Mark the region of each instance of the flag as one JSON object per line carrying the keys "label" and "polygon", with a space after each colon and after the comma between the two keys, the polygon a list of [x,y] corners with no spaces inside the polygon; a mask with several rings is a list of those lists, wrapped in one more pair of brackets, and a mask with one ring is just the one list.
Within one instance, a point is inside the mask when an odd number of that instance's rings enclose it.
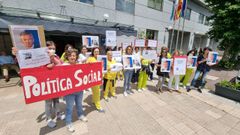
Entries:
{"label": "flag", "polygon": [[175,12],[175,0],[173,0],[172,12],[171,13],[170,20],[174,20],[173,19]]}
{"label": "flag", "polygon": [[177,4],[176,10],[175,13],[175,20],[178,20],[181,14],[183,2],[183,0],[179,0]]}
{"label": "flag", "polygon": [[184,17],[185,15],[185,11],[187,7],[187,0],[183,0],[182,8],[181,13],[181,15],[179,16]]}

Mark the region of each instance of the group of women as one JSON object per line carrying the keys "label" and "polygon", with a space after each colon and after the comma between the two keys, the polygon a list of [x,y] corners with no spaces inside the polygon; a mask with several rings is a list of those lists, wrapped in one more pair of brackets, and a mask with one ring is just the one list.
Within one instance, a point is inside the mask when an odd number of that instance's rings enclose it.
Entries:
{"label": "group of women", "polygon": [[[120,71],[124,76],[123,95],[127,96],[134,93],[131,85],[137,82],[137,91],[141,92],[142,91],[146,90],[147,83],[149,72],[149,64],[154,64],[157,68],[157,75],[159,76],[157,86],[157,91],[161,93],[163,89],[163,85],[166,81],[169,76],[168,87],[169,91],[175,90],[179,91],[179,83],[182,79],[184,87],[186,86],[193,72],[193,69],[187,69],[186,75],[184,76],[173,75],[172,69],[170,73],[160,71],[161,65],[161,60],[164,58],[173,58],[173,61],[175,56],[183,55],[182,53],[176,50],[171,56],[167,48],[163,47],[159,56],[159,61],[155,63],[153,60],[148,60],[141,57],[141,53],[138,47],[133,48],[132,46],[129,46],[123,51],[125,55],[133,55],[135,58],[140,57],[141,59],[141,69],[123,69],[123,71]],[[62,120],[65,119],[66,123],[67,130],[71,132],[76,131],[72,125],[72,116],[74,103],[76,107],[78,119],[86,123],[88,120],[84,114],[82,109],[83,91],[79,91],[65,96],[64,99],[66,103],[66,108],[65,115],[60,111],[59,106],[59,98],[50,99],[45,101],[45,110],[47,121],[47,125],[51,128],[55,127],[56,123],[52,118],[51,110],[54,110],[57,118]],[[50,57],[51,63],[46,66],[50,69],[55,66],[68,65],[74,65],[79,64],[92,63],[97,62],[97,58],[100,53],[100,49],[97,47],[91,49],[91,54],[88,58],[87,53],[88,49],[83,45],[80,55],[77,49],[70,45],[69,44],[65,46],[65,51],[60,58],[55,54],[56,46],[53,41],[47,41],[47,46],[49,50]],[[113,60],[112,49],[107,49],[106,53],[108,62],[107,63],[107,72],[103,76],[103,97],[108,103],[109,99],[109,92],[113,98],[117,98],[115,91],[116,89],[117,72],[112,72],[110,67],[117,62]],[[198,60],[199,65],[198,66],[193,80],[191,84],[193,87],[195,84],[201,72],[202,74],[202,82],[204,82],[204,78],[209,71],[210,70],[210,66],[206,64],[207,54],[211,50],[207,47],[204,51],[204,53],[199,55]],[[106,111],[101,107],[100,99],[101,95],[100,85],[95,86],[91,87],[92,95],[92,103],[98,112],[103,113]],[[196,55],[196,51],[192,50],[186,55]],[[173,81],[176,87],[172,88],[172,85]]]}

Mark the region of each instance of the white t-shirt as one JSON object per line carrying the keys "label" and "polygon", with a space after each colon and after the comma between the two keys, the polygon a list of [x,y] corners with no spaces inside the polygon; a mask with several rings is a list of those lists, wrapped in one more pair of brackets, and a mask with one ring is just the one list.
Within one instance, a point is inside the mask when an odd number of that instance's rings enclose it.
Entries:
{"label": "white t-shirt", "polygon": [[81,54],[79,54],[78,62],[80,63],[84,63],[82,62],[87,60],[87,57],[85,55]]}

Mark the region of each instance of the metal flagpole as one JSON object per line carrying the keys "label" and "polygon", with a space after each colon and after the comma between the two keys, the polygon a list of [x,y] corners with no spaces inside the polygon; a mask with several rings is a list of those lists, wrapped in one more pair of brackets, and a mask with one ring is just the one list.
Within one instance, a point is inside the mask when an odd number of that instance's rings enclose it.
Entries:
{"label": "metal flagpole", "polygon": [[176,6],[175,8],[176,1],[174,0],[173,3],[173,12],[172,16],[171,16],[173,20],[173,24],[171,36],[170,46],[169,51],[171,54],[172,48],[172,46],[174,37],[175,23],[175,18]]}
{"label": "metal flagpole", "polygon": [[179,32],[181,20],[181,18],[179,18],[178,27],[177,35],[176,46],[177,50],[178,48],[178,44],[179,36]]}
{"label": "metal flagpole", "polygon": [[169,52],[171,53],[173,41],[174,34],[175,24],[175,19],[174,21],[171,35],[171,39]]}
{"label": "metal flagpole", "polygon": [[185,18],[187,7],[188,2],[187,1],[189,0],[186,0],[186,6],[184,12],[184,14],[183,19],[184,17],[183,21],[182,34],[181,39],[180,50],[182,50],[183,40],[184,32],[185,22]]}

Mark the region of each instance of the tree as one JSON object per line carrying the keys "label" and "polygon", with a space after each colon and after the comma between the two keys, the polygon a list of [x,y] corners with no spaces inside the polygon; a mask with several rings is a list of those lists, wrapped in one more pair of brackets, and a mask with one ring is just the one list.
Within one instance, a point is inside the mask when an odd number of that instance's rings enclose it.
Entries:
{"label": "tree", "polygon": [[211,27],[208,33],[210,37],[214,39],[220,43],[219,46],[220,49],[224,50],[223,60],[226,61],[236,60],[236,56],[240,53],[240,0],[205,0],[205,1],[213,14],[213,15],[209,17]]}

